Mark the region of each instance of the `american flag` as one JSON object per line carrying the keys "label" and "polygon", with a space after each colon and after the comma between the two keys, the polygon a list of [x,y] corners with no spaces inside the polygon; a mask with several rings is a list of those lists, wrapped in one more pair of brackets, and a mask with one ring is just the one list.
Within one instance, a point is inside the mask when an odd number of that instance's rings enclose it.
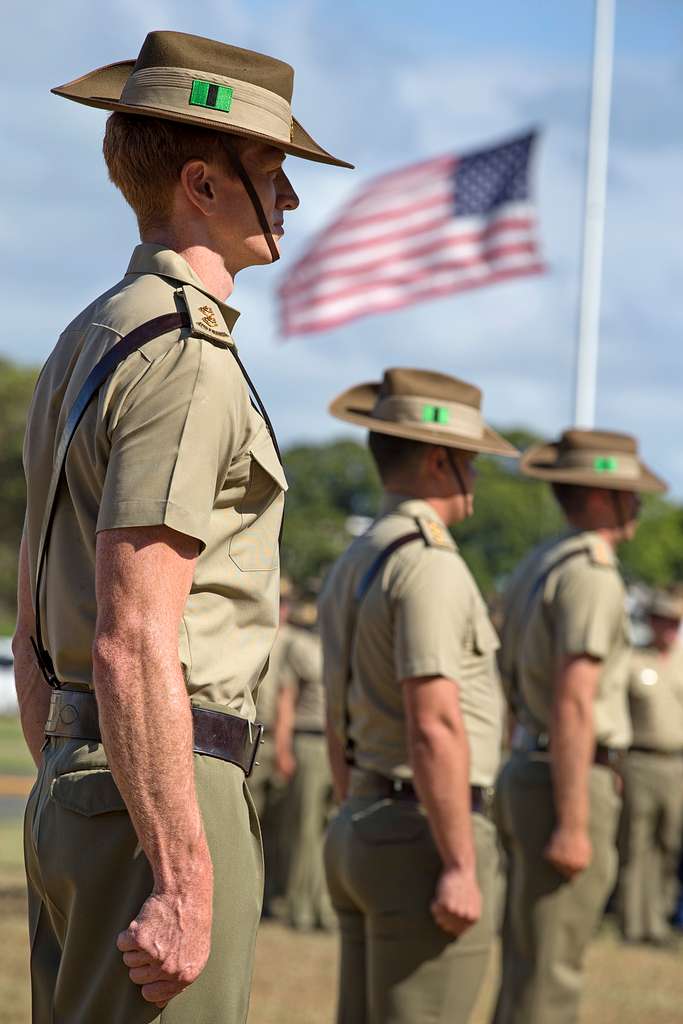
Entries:
{"label": "american flag", "polygon": [[416,302],[522,275],[541,272],[544,268],[535,237],[535,214],[529,187],[529,165],[536,134],[530,133],[508,142],[461,157],[448,155],[409,166],[375,179],[354,195],[338,218],[325,228],[285,277],[279,290],[282,335],[289,336],[326,330],[368,314],[396,309]]}

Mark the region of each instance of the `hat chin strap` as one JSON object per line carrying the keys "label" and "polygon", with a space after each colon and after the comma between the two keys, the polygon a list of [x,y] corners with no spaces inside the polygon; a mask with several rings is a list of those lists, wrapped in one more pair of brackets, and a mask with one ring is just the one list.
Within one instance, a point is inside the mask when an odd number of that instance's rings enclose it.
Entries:
{"label": "hat chin strap", "polygon": [[270,226],[255,188],[239,156],[232,140],[229,136],[225,135],[222,140],[234,170],[240,179],[250,199],[256,214],[263,234],[271,254],[271,262],[277,261],[280,257]]}
{"label": "hat chin strap", "polygon": [[623,510],[621,499],[621,492],[612,489],[610,492],[618,526],[623,532],[625,529],[627,524],[626,517]]}
{"label": "hat chin strap", "polygon": [[468,494],[461,469],[456,458],[454,457],[452,448],[446,447],[445,449],[448,461],[459,485],[462,496],[466,498]]}

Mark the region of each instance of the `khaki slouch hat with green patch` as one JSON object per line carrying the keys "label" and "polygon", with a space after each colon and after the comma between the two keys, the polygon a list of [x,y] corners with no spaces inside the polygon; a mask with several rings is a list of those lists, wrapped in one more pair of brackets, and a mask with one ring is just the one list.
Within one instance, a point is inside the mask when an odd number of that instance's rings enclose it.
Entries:
{"label": "khaki slouch hat with green patch", "polygon": [[289,154],[322,163],[351,168],[352,164],[333,156],[315,142],[292,115],[291,106],[294,72],[290,65],[269,56],[202,37],[170,31],[153,31],[148,34],[137,58],[103,66],[52,90],[55,94],[82,104],[109,110],[168,119],[257,140],[274,146]]}
{"label": "khaki slouch hat with green patch", "polygon": [[532,446],[523,454],[520,464],[521,471],[528,476],[550,482],[595,488],[645,493],[667,491],[667,484],[652,472],[639,457],[637,440],[630,435],[608,431],[576,429],[565,430],[557,441]]}
{"label": "khaki slouch hat with green patch", "polygon": [[460,450],[514,457],[519,455],[518,451],[499,434],[486,424],[481,413],[481,389],[457,378],[436,372],[409,368],[394,368],[385,370],[382,382],[369,382],[352,387],[335,398],[328,409],[338,419],[365,427],[371,431]]}
{"label": "khaki slouch hat with green patch", "polygon": [[655,590],[651,597],[647,607],[647,611],[649,615],[674,621],[680,621],[683,617],[683,593],[680,588],[662,589]]}

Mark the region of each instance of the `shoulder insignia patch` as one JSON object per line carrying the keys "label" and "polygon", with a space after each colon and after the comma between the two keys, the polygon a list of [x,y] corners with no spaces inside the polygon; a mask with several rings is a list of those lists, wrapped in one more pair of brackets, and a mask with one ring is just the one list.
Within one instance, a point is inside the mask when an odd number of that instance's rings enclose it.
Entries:
{"label": "shoulder insignia patch", "polygon": [[214,311],[212,307],[208,305],[198,307],[198,311],[203,314],[202,325],[214,330],[219,330],[219,324]]}
{"label": "shoulder insignia patch", "polygon": [[600,537],[594,537],[591,542],[591,560],[594,564],[609,567],[613,567],[616,561],[614,552],[607,542]]}
{"label": "shoulder insignia patch", "polygon": [[217,303],[212,303],[205,294],[192,287],[184,286],[182,292],[191,320],[192,333],[206,337],[220,345],[228,346],[233,344],[229,331]]}
{"label": "shoulder insignia patch", "polygon": [[418,526],[428,546],[452,550],[456,550],[456,545],[451,535],[444,525],[433,519],[421,516],[416,518]]}

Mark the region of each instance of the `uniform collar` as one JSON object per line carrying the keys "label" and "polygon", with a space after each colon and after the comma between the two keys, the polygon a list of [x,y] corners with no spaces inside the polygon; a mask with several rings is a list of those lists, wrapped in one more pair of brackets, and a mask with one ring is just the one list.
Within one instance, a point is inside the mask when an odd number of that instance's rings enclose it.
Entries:
{"label": "uniform collar", "polygon": [[599,565],[619,567],[619,560],[616,550],[598,533],[590,530],[584,531],[574,529],[568,536],[575,537],[582,543],[587,545],[591,554],[592,561]]}
{"label": "uniform collar", "polygon": [[190,285],[205,295],[217,304],[229,331],[232,330],[239,316],[239,312],[226,304],[208,290],[202,281],[183,257],[176,252],[163,246],[150,243],[140,243],[134,250],[126,272],[127,275],[136,275],[153,274],[169,278],[185,285]]}
{"label": "uniform collar", "polygon": [[379,517],[391,514],[397,514],[412,518],[430,519],[445,527],[447,526],[431,505],[426,500],[384,491],[379,513]]}
{"label": "uniform collar", "polygon": [[384,492],[379,516],[396,515],[404,516],[416,522],[428,545],[457,551],[457,545],[443,520],[429,503],[422,499],[388,492]]}

